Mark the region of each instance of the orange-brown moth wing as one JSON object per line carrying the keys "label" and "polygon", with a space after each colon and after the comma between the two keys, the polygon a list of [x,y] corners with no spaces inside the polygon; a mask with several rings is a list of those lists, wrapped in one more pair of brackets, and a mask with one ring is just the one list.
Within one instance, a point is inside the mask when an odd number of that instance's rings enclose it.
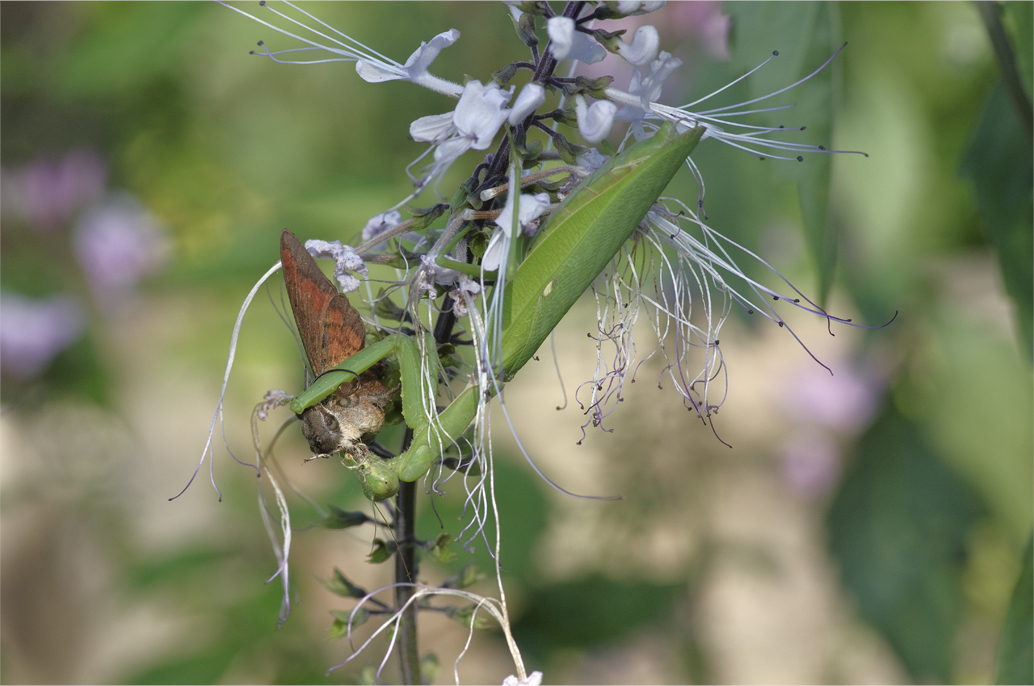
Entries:
{"label": "orange-brown moth wing", "polygon": [[340,293],[318,267],[317,263],[294,234],[285,229],[281,237],[281,258],[286,287],[300,337],[314,374],[318,375],[332,368],[362,348],[365,342],[365,330],[359,313],[350,303],[346,295]]}

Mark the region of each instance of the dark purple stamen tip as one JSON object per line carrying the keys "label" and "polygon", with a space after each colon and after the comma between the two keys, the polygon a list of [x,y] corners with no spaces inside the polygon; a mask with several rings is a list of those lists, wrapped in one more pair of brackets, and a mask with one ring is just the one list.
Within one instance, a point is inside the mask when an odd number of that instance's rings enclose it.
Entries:
{"label": "dark purple stamen tip", "polygon": [[754,310],[753,309],[749,309],[747,312],[748,315],[752,315],[754,314]]}
{"label": "dark purple stamen tip", "polygon": [[797,158],[796,158],[798,162],[803,162],[804,159],[803,156],[797,156]]}
{"label": "dark purple stamen tip", "polygon": [[798,129],[801,131],[803,131],[807,128],[806,126],[802,126]]}
{"label": "dark purple stamen tip", "polygon": [[778,301],[780,299],[779,296],[775,295],[773,296],[773,300]]}
{"label": "dark purple stamen tip", "polygon": [[266,6],[266,4],[265,0],[260,0],[259,4],[261,8]]}
{"label": "dark purple stamen tip", "polygon": [[826,149],[823,145],[819,145],[818,148],[820,150],[826,150]]}
{"label": "dark purple stamen tip", "polygon": [[778,321],[778,326],[781,328],[785,326],[785,323],[781,321],[779,323]]}
{"label": "dark purple stamen tip", "polygon": [[778,56],[779,54],[780,53],[776,50],[772,52],[773,56]]}

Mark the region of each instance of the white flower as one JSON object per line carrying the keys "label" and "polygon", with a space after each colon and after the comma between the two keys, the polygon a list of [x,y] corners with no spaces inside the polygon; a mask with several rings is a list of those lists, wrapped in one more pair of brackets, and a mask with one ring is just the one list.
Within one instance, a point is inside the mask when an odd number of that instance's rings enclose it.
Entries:
{"label": "white flower", "polygon": [[591,65],[602,60],[608,55],[606,49],[597,43],[586,34],[576,31],[574,19],[566,17],[553,17],[547,20],[547,32],[551,41],[550,49],[557,60],[572,59],[578,60]]}
{"label": "white flower", "polygon": [[360,287],[361,281],[347,272],[357,272],[364,278],[368,278],[368,269],[362,259],[350,246],[344,245],[337,241],[328,242],[316,239],[308,239],[305,244],[306,249],[314,258],[322,258],[333,259],[335,263],[334,276],[344,293],[356,291]]}
{"label": "white flower", "polygon": [[405,80],[437,90],[432,84],[441,80],[429,73],[428,69],[443,49],[450,46],[460,38],[459,30],[451,29],[437,35],[429,42],[422,42],[420,47],[414,51],[401,69],[397,65],[374,59],[358,59],[356,65],[356,73],[368,83],[376,83],[394,80]]}
{"label": "white flower", "polygon": [[502,124],[507,120],[508,112],[505,106],[512,96],[512,91],[502,91],[495,82],[484,86],[478,81],[471,81],[465,86],[453,116],[454,122],[460,135],[470,140],[470,147],[477,150],[483,150],[489,147]]}
{"label": "white flower", "polygon": [[422,266],[414,280],[414,289],[418,292],[424,292],[434,298],[438,295],[435,285],[448,286],[453,286],[459,283],[464,276],[461,272],[438,265],[433,258],[427,255],[420,255]]}
{"label": "white flower", "polygon": [[410,125],[410,137],[419,142],[427,142],[437,146],[434,153],[434,161],[428,174],[429,178],[440,177],[454,161],[469,149],[484,150],[490,146],[496,134],[509,115],[509,110],[505,107],[512,95],[512,91],[502,91],[495,82],[484,86],[478,81],[469,81],[464,88],[458,104],[452,113],[421,117]]}
{"label": "white flower", "polygon": [[541,686],[543,675],[541,671],[533,671],[526,679],[522,680],[513,675],[507,676],[504,680],[502,686]]}
{"label": "white flower", "polygon": [[591,106],[587,106],[583,96],[579,95],[576,98],[576,110],[579,132],[586,141],[594,144],[599,142],[606,137],[614,123],[614,119],[618,109],[616,105],[609,101],[602,100],[594,102]]}
{"label": "white flower", "polygon": [[460,274],[456,282],[456,287],[448,292],[453,301],[453,311],[457,317],[463,317],[468,316],[467,299],[477,295],[481,292],[481,287],[479,283],[466,275]]}
{"label": "white flower", "polygon": [[445,286],[450,286],[454,285],[462,274],[459,271],[440,266],[432,258],[427,255],[421,255],[420,258],[424,268],[424,273],[431,278],[431,282]]}
{"label": "white flower", "polygon": [[656,60],[650,63],[649,73],[644,77],[640,68],[634,71],[629,89],[630,93],[638,95],[644,111],[649,111],[651,103],[659,100],[664,81],[683,63],[680,59],[673,57],[668,52],[662,51]]}
{"label": "white flower", "polygon": [[643,25],[636,29],[631,43],[627,44],[619,41],[617,48],[620,56],[634,66],[643,66],[654,60],[658,53],[660,41],[656,28],[651,25]]}
{"label": "white flower", "polygon": [[519,22],[523,13],[519,6],[522,4],[523,0],[503,0],[503,2],[508,8],[512,18],[515,23]]}
{"label": "white flower", "polygon": [[[364,227],[361,234],[362,240],[366,243],[387,232],[393,229],[401,223],[401,213],[397,210],[391,210],[376,215],[369,220]],[[385,247],[386,242],[381,242],[371,247],[370,250],[379,250]]]}
{"label": "white flower", "polygon": [[457,131],[453,119],[453,112],[441,113],[443,114],[423,116],[413,121],[410,126],[410,137],[419,142],[427,142],[437,145],[445,140]]}
{"label": "white flower", "polygon": [[[525,232],[532,228],[535,221],[549,210],[550,200],[549,193],[521,194],[519,200],[518,224],[521,230]],[[513,212],[512,196],[508,196],[507,202],[500,215],[495,221],[498,226],[508,233],[512,230]]]}
{"label": "white flower", "polygon": [[498,270],[503,261],[503,256],[509,252],[509,233],[504,230],[497,230],[492,236],[487,247],[482,259],[482,267],[487,271],[493,271]]}
{"label": "white flower", "polygon": [[276,408],[289,403],[293,396],[284,391],[278,389],[274,389],[267,392],[264,396],[263,402],[259,403],[254,410],[254,414],[260,421],[267,421],[269,411]]}
{"label": "white flower", "polygon": [[578,156],[576,160],[578,167],[589,170],[590,172],[594,171],[602,166],[610,159],[600,153],[594,148],[589,148],[588,151]]}
{"label": "white flower", "polygon": [[638,15],[650,13],[659,9],[665,5],[664,0],[654,1],[628,0],[619,0],[617,3],[617,9],[621,14],[630,15]]}
{"label": "white flower", "polygon": [[[428,68],[442,50],[456,42],[461,34],[454,29],[438,34],[429,43],[424,42],[411,55],[404,66],[382,55],[343,33],[331,27],[306,11],[288,2],[283,3],[329,33],[324,33],[262,2],[272,13],[314,35],[315,39],[305,38],[260,19],[220,0],[221,4],[274,30],[311,46],[271,52],[261,41],[262,54],[278,62],[293,64],[308,64],[330,62],[356,62],[356,71],[366,82],[375,83],[393,80],[405,80],[441,93],[455,97],[461,93],[462,86],[429,74]],[[308,51],[325,51],[337,57],[301,61],[280,59],[280,55]]]}
{"label": "white flower", "polygon": [[508,122],[511,126],[515,126],[526,118],[545,102],[545,90],[541,85],[533,83],[528,83],[521,91],[513,107],[510,111],[508,118]]}
{"label": "white flower", "polygon": [[513,182],[515,177],[511,172],[511,184],[506,203],[495,223],[500,228],[492,236],[482,260],[482,265],[486,271],[498,270],[504,262],[503,258],[509,251],[510,241],[512,237],[514,198],[519,195],[517,220],[521,231],[527,232],[536,226],[535,222],[549,210],[550,200],[548,193],[530,194],[520,194],[514,190],[520,187]]}
{"label": "white flower", "polygon": [[367,222],[362,231],[362,239],[367,242],[389,230],[393,229],[401,223],[401,213],[397,210],[392,210],[374,216]]}

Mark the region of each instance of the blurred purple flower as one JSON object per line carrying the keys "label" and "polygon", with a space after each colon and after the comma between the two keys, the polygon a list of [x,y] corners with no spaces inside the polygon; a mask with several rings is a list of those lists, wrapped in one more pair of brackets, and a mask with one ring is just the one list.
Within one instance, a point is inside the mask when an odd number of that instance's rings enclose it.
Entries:
{"label": "blurred purple flower", "polygon": [[102,308],[110,310],[119,306],[131,297],[138,281],[157,272],[164,264],[168,256],[169,244],[165,230],[150,213],[132,196],[121,193],[112,196],[86,213],[77,223],[74,230],[74,241],[77,257]]}
{"label": "blurred purple flower", "polygon": [[803,497],[810,499],[821,497],[830,491],[835,484],[840,474],[840,448],[825,432],[803,432],[791,437],[784,446],[782,454],[781,467],[783,479],[794,492]]}
{"label": "blurred purple flower", "polygon": [[80,337],[85,328],[86,314],[82,306],[70,294],[58,295],[45,300],[37,300],[10,293],[1,293],[0,298],[0,366],[5,374],[21,379],[29,379],[41,373],[56,355]]}
{"label": "blurred purple flower", "polygon": [[835,366],[835,374],[831,377],[824,368],[812,366],[799,369],[784,387],[784,406],[793,419],[813,424],[817,424],[840,433],[853,434],[865,428],[870,422],[879,406],[882,384],[873,374],[867,374],[847,361]]}
{"label": "blurred purple flower", "polygon": [[107,178],[107,168],[103,158],[91,150],[81,149],[72,151],[56,162],[40,158],[26,165],[3,173],[3,203],[5,210],[26,221],[35,229],[45,232],[49,232],[67,223],[79,209],[93,202],[103,194]]}
{"label": "blurred purple flower", "polygon": [[841,470],[840,441],[865,429],[871,422],[881,403],[884,383],[878,373],[865,370],[857,364],[842,359],[831,367],[836,371],[831,377],[825,368],[809,365],[799,367],[781,387],[781,405],[796,428],[783,445],[781,456],[781,468],[784,481],[793,491],[808,499],[823,496],[835,485]]}

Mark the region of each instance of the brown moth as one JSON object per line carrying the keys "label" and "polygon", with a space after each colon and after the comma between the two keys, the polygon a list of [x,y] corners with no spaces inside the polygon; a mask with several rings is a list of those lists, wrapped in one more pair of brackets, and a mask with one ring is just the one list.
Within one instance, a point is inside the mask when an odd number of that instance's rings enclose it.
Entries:
{"label": "brown moth", "polygon": [[[294,234],[285,229],[281,236],[281,259],[286,288],[300,337],[314,375],[318,376],[331,369],[364,347],[365,329],[359,313],[322,272],[313,258]],[[367,456],[366,443],[372,440],[384,424],[384,409],[391,401],[395,391],[385,388],[376,372],[372,369],[345,383],[319,404],[306,409],[300,416],[303,434],[315,456],[325,456],[342,451],[359,463]]]}

